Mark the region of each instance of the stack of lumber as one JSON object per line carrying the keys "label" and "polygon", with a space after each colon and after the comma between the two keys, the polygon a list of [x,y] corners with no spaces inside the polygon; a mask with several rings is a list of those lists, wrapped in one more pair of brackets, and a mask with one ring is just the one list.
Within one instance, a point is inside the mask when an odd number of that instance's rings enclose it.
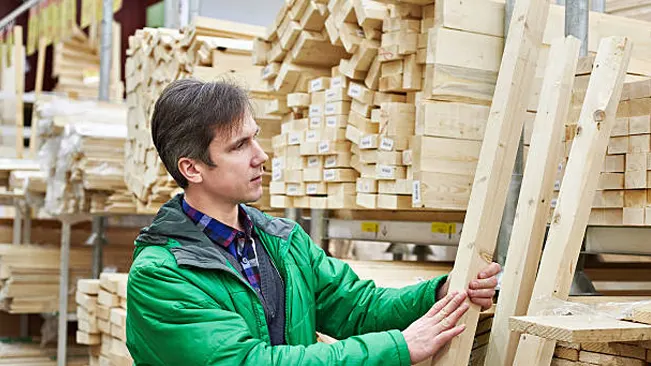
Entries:
{"label": "stack of lumber", "polygon": [[[124,165],[125,143],[127,135],[126,110],[123,105],[91,102],[76,102],[65,99],[56,99],[36,105],[39,121],[39,139],[42,143],[39,153],[39,159],[43,170],[47,177],[47,190],[45,198],[45,209],[53,215],[63,214],[104,212],[105,200],[111,195],[117,192],[124,199],[127,189],[124,179]],[[130,212],[135,212],[135,206],[132,201]]]}
{"label": "stack of lumber", "polygon": [[[651,308],[648,301],[629,304],[632,309],[631,314],[626,314],[625,320],[618,320],[607,315],[530,316],[516,317],[511,317],[509,324],[511,330],[555,341],[556,345],[551,365],[560,366],[581,365],[637,365],[644,366],[651,362],[651,319]],[[621,303],[617,306],[628,305]]]}
{"label": "stack of lumber", "polygon": [[[56,346],[41,346],[38,342],[21,340],[16,341],[10,340],[0,340],[0,365],[14,366],[18,365],[47,366],[57,366],[56,358],[57,352]],[[68,345],[67,350],[67,366],[82,366],[87,365],[87,358],[85,357],[87,350],[85,346]]]}
{"label": "stack of lumber", "polygon": [[619,16],[651,22],[651,2],[647,1],[615,0],[607,0],[605,3],[605,9],[606,13]]}
{"label": "stack of lumber", "polygon": [[[72,98],[78,98],[97,99],[99,91],[99,71],[100,67],[99,44],[99,39],[92,39],[76,26],[70,37],[54,44],[52,76],[58,79],[54,91],[61,92]],[[119,55],[120,45],[120,27],[114,23],[113,46],[113,57],[117,59],[113,62],[110,86],[110,100],[123,101],[124,86],[120,79]],[[90,32],[97,31],[98,25],[91,25]]]}
{"label": "stack of lumber", "polygon": [[89,345],[89,365],[102,365],[129,366],[134,364],[126,345],[126,293],[128,274],[124,273],[102,273],[99,280],[85,279],[79,280],[76,293],[77,313],[79,325],[76,337],[78,344]]}
{"label": "stack of lumber", "polygon": [[[329,125],[320,125],[316,118],[326,113],[306,108],[305,103],[322,102],[311,88],[310,81],[334,79],[344,76],[349,88],[340,100],[349,112],[340,114],[342,122],[336,128],[346,128],[346,138],[352,143],[350,150],[336,153],[350,153],[352,166],[360,176],[355,191],[355,204],[347,204],[345,208],[369,208],[466,210],[504,47],[503,28],[504,4],[499,2],[438,0],[416,2],[342,0],[325,3],[318,1],[292,1],[284,4],[265,36],[254,42],[254,64],[264,66],[262,78],[268,88],[287,96],[278,98],[278,104],[284,106],[283,123],[296,123],[276,140],[276,157],[294,161],[305,139],[297,139],[299,135],[320,136]],[[591,14],[589,51],[594,52],[600,39],[606,35],[621,34],[631,37],[639,46],[634,51],[629,73],[636,76],[651,74],[651,68],[647,61],[649,40],[639,36],[648,27],[648,23],[601,14]],[[307,183],[311,183],[314,207],[325,207],[328,188],[314,183],[328,183],[324,178],[317,182],[299,179],[298,173],[288,181],[279,178],[272,194],[275,207],[304,207],[308,204]],[[551,41],[562,36],[564,12],[562,7],[552,4],[538,61],[530,108],[525,124],[525,154],[530,140],[542,80]],[[382,151],[382,137],[396,142],[392,154],[366,152],[363,145]],[[299,164],[286,169],[278,159],[278,170],[302,171]],[[313,157],[304,148],[301,157]],[[291,108],[297,97],[302,103]],[[367,135],[378,135],[363,140]],[[330,58],[323,54],[339,56]]]}
{"label": "stack of lumber", "polygon": [[[13,191],[17,190],[22,191],[24,188],[21,181],[27,177],[27,176],[38,175],[39,165],[36,161],[1,157],[0,160],[0,190],[7,191]],[[13,179],[12,180],[12,172],[13,173]]]}
{"label": "stack of lumber", "polygon": [[[274,23],[269,28],[266,38],[256,40],[254,63],[265,66],[262,77],[273,90],[287,94],[286,98],[278,98],[278,103],[284,105],[283,133],[274,139],[275,159],[273,167],[272,202],[273,207],[292,207],[342,209],[357,208],[411,209],[410,154],[402,161],[415,127],[415,100],[422,83],[422,64],[417,61],[417,42],[423,11],[421,6],[407,4],[389,5],[374,1],[332,1],[326,6],[316,1],[297,1],[283,5]],[[321,57],[325,53],[334,57]]]}
{"label": "stack of lumber", "polygon": [[[173,195],[180,191],[160,160],[152,141],[150,119],[157,99],[165,87],[174,80],[190,77],[205,81],[226,81],[233,82],[247,89],[254,109],[254,116],[261,130],[258,140],[266,154],[272,155],[271,138],[280,133],[280,117],[266,112],[274,94],[265,88],[259,77],[262,68],[251,64],[252,39],[264,33],[264,28],[202,17],[196,17],[190,26],[180,32],[176,30],[147,28],[139,30],[129,38],[129,48],[127,52],[126,74],[128,114],[128,140],[126,150],[126,184],[137,198],[137,208],[139,212],[154,213]],[[271,175],[266,173],[263,179],[264,197],[254,205],[264,210],[270,209],[268,186]]]}
{"label": "stack of lumber", "polygon": [[[2,309],[11,313],[33,313],[54,312],[58,310],[59,285],[60,252],[58,248],[30,245],[18,245],[0,244],[0,302]],[[70,288],[74,289],[78,279],[90,277],[92,262],[91,248],[72,248],[70,255]],[[125,271],[130,265],[131,259],[129,247],[114,246],[105,248],[104,255],[104,262],[106,266],[112,266]],[[72,292],[69,301],[69,311],[73,313],[75,309],[73,296]]]}
{"label": "stack of lumber", "polygon": [[[600,177],[598,190],[594,201],[590,219],[592,225],[623,226],[651,226],[651,79],[629,82],[624,87],[621,101],[619,105],[617,122],[612,131],[604,164]],[[567,129],[567,138],[570,142],[577,133],[575,121],[570,120]]]}

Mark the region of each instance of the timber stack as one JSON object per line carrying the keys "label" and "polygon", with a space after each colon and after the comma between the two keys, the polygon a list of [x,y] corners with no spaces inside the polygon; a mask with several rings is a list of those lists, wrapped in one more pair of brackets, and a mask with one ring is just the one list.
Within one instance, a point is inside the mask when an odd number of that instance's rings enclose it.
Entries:
{"label": "timber stack", "polygon": [[[432,209],[465,210],[468,200],[503,46],[502,37],[484,34],[446,22],[446,15],[458,10],[439,0],[441,10],[431,1],[392,2],[346,0],[330,2],[326,5],[318,1],[294,1],[285,4],[264,38],[256,39],[254,63],[265,66],[261,76],[269,88],[287,96],[278,98],[279,108],[273,111],[283,115],[282,134],[274,138],[275,159],[273,164],[272,203],[274,207],[322,208]],[[325,54],[337,57],[318,57]]]}
{"label": "timber stack", "polygon": [[[255,40],[253,62],[264,67],[261,77],[267,88],[281,94],[270,112],[283,117],[282,133],[274,139],[275,160],[273,166],[272,203],[273,207],[324,208],[435,209],[464,211],[467,206],[504,47],[503,28],[503,4],[496,2],[460,2],[449,0],[403,2],[347,0],[325,2],[296,0],[285,3],[265,36]],[[551,41],[562,34],[563,8],[552,4],[537,65],[535,81],[525,124],[525,157],[528,150],[541,85]],[[591,25],[591,31],[600,38],[612,29],[623,28],[623,22],[634,23],[630,29],[642,29],[647,23],[601,14],[593,14],[599,21]],[[636,81],[651,74],[651,69],[645,62],[648,50],[634,51],[627,81]],[[577,87],[586,86],[588,78],[577,74]],[[634,30],[626,34],[635,41],[644,42]],[[589,51],[596,52],[596,42],[590,42]],[[326,166],[326,159],[334,166]]]}
{"label": "timber stack", "polygon": [[510,329],[556,342],[553,358],[551,362],[551,366],[610,365],[635,365],[644,366],[651,362],[651,308],[647,300],[634,303],[614,303],[593,307],[589,310],[596,312],[591,315],[583,315],[579,314],[564,316],[551,315],[512,317],[509,323]]}
{"label": "timber stack", "polygon": [[[58,79],[54,91],[64,93],[72,98],[98,99],[100,62],[99,51],[99,43],[97,39],[94,40],[75,25],[69,37],[54,44],[52,76]],[[120,79],[120,71],[119,62],[113,62],[110,84],[110,100],[122,101],[124,92],[124,86]],[[120,50],[120,26],[114,22],[113,37],[113,57],[119,60]],[[97,32],[98,24],[90,27],[91,32]]]}
{"label": "timber stack", "polygon": [[[190,26],[181,31],[157,28],[147,28],[139,30],[129,38],[129,48],[127,52],[126,74],[128,114],[128,139],[125,153],[126,158],[125,177],[127,185],[136,198],[138,212],[154,213],[168,200],[180,190],[163,165],[152,142],[150,121],[156,101],[165,87],[174,80],[191,77],[205,81],[223,80],[237,83],[248,90],[254,109],[254,116],[261,129],[258,140],[265,152],[272,155],[271,138],[280,132],[280,117],[268,112],[274,93],[264,87],[259,78],[261,67],[251,65],[252,39],[263,34],[264,28],[203,17],[196,17]],[[263,185],[265,193],[255,206],[264,210],[270,209],[268,186],[272,176],[268,173],[263,176]]]}
{"label": "timber stack", "polygon": [[[50,101],[37,103],[38,132],[41,145],[39,152],[39,159],[41,166],[47,177],[47,191],[45,197],[45,208],[51,215],[84,213],[111,212],[111,200],[107,205],[106,200],[113,195],[123,196],[125,191],[123,160],[125,143],[127,135],[126,122],[126,108],[120,104],[89,102],[78,102],[65,99],[54,99]],[[131,202],[123,212],[135,212],[135,204]]]}
{"label": "timber stack", "polygon": [[98,365],[130,366],[134,363],[126,346],[126,293],[128,273],[102,273],[99,279],[82,279],[78,281],[76,295],[77,315],[79,324],[76,336],[77,344],[89,345],[89,365]]}
{"label": "timber stack", "polygon": [[[0,244],[0,303],[2,310],[12,313],[45,313],[58,311],[60,259],[60,249],[46,246]],[[70,254],[70,288],[74,288],[78,279],[87,278],[91,275],[92,255],[90,248],[72,248]],[[132,248],[117,246],[107,247],[104,253],[104,262],[106,266],[112,266],[121,270],[129,269],[131,259],[127,252]],[[74,300],[74,294],[71,294],[68,304],[70,313],[75,311]]]}
{"label": "timber stack", "polygon": [[[651,226],[651,79],[643,79],[625,84],[617,114],[617,120],[610,137],[607,152],[599,179],[599,186],[594,200],[590,218],[590,225],[625,226]],[[566,140],[570,143],[577,134],[576,113],[570,116],[566,132]]]}

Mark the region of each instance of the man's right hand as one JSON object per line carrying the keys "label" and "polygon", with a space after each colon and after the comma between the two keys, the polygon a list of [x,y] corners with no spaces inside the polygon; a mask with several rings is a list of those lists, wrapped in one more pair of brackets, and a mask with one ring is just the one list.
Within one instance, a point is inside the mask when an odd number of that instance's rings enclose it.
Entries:
{"label": "man's right hand", "polygon": [[433,356],[437,352],[453,338],[461,333],[465,330],[465,325],[456,326],[459,319],[468,309],[469,305],[464,301],[467,296],[466,292],[459,293],[455,292],[449,294],[435,304],[425,315],[414,322],[402,332],[408,346],[412,365],[421,362]]}

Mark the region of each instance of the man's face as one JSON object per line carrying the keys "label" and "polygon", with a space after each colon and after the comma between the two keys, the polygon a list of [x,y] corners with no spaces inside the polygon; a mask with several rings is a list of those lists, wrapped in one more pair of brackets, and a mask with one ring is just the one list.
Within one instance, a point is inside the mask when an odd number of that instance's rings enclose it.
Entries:
{"label": "man's face", "polygon": [[212,195],[231,203],[237,204],[257,201],[263,194],[262,184],[263,164],[268,160],[268,156],[262,149],[256,139],[260,127],[248,113],[240,127],[235,129],[230,138],[217,133],[209,147],[210,156],[216,167],[204,167],[203,181],[205,189]]}

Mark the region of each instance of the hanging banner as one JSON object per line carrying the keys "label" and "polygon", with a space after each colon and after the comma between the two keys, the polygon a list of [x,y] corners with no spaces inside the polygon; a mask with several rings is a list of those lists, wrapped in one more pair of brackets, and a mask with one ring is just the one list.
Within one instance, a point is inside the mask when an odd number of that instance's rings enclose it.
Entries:
{"label": "hanging banner", "polygon": [[50,7],[52,8],[50,21],[51,21],[53,43],[58,43],[61,38],[61,25],[60,6],[61,0],[51,0]]}
{"label": "hanging banner", "polygon": [[66,21],[67,25],[65,26],[69,29],[69,34],[72,34],[77,25],[76,23],[77,21],[77,1],[75,0],[66,0],[67,5],[66,6]]}
{"label": "hanging banner", "polygon": [[6,39],[6,43],[7,47],[6,48],[7,52],[6,54],[7,60],[6,64],[9,65],[13,65],[14,62],[13,57],[13,53],[14,39],[13,30],[15,22],[16,21],[12,21],[9,25],[7,25],[5,29]]}
{"label": "hanging banner", "polygon": [[92,23],[94,15],[95,10],[95,6],[96,0],[82,0],[81,7],[81,20],[80,24],[81,28],[88,27]]}
{"label": "hanging banner", "polygon": [[29,9],[28,22],[27,38],[26,51],[27,56],[31,56],[35,51],[37,47],[38,39],[38,19],[37,7],[33,7]]}
{"label": "hanging banner", "polygon": [[114,0],[113,3],[113,13],[117,13],[120,9],[121,10],[123,4],[123,0]]}
{"label": "hanging banner", "polygon": [[44,0],[45,7],[43,11],[44,13],[42,27],[43,31],[41,36],[44,36],[46,40],[46,45],[52,44],[53,40],[53,28],[54,28],[52,23],[53,19],[53,8],[51,0]]}

